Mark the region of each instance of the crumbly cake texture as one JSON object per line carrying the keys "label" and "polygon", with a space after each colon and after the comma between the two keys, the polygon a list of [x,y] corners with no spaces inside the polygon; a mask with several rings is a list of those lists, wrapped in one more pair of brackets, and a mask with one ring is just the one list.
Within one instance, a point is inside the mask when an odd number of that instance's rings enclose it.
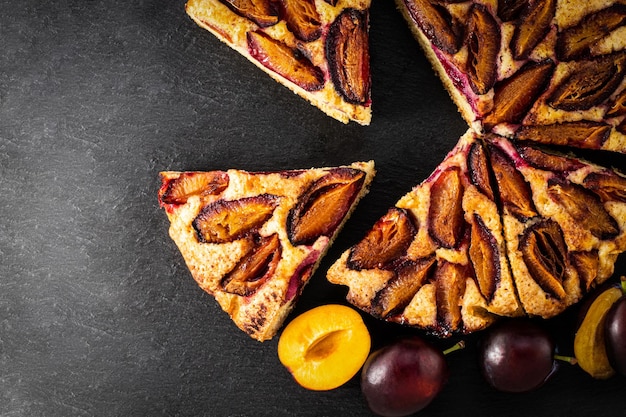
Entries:
{"label": "crumbly cake texture", "polygon": [[531,2],[486,0],[453,2],[437,2],[429,0],[396,0],[397,6],[464,119],[476,132],[493,132],[511,138],[548,144],[626,152],[626,4],[621,0],[593,0],[582,2],[567,0],[551,0]]}
{"label": "crumbly cake texture", "polygon": [[[169,234],[177,246],[192,276],[201,288],[212,295],[239,328],[255,339],[261,341],[271,339],[278,330],[338,233],[368,189],[375,174],[374,162],[356,162],[344,167],[275,172],[250,172],[238,170],[203,172],[161,172],[162,185],[159,191],[159,201],[170,221]],[[315,230],[305,238],[295,237],[300,232],[297,227],[306,229],[307,210],[312,210],[316,219],[336,222],[330,229],[318,224],[311,226]],[[331,196],[329,200],[340,201],[339,206],[322,200],[324,193],[342,189],[347,191]],[[340,213],[340,217],[325,212],[326,209]],[[315,227],[322,228],[320,233]]]}
{"label": "crumbly cake texture", "polygon": [[[371,120],[371,105],[369,63],[369,48],[367,40],[369,28],[369,14],[370,0],[338,0],[334,6],[327,1],[317,0],[303,2],[313,4],[317,14],[320,35],[312,40],[298,39],[288,25],[285,19],[278,19],[276,23],[262,26],[248,18],[234,12],[232,7],[228,7],[226,3],[238,3],[230,0],[189,0],[186,5],[186,12],[199,26],[209,31],[227,45],[241,54],[275,80],[320,109],[329,116],[344,123],[354,121],[362,125],[369,125]],[[309,61],[319,75],[321,82],[313,87],[306,86],[286,74],[282,74],[270,65],[273,57],[255,55],[250,40],[250,33],[261,33],[290,49],[282,52]],[[346,10],[353,20],[359,20],[351,29],[360,41],[354,42],[355,37],[343,41],[345,45],[338,49],[346,56],[335,59],[330,54],[329,38],[333,25]],[[342,93],[331,73],[331,66],[336,62],[340,72],[351,72],[341,67],[360,67],[358,76],[362,77],[357,88],[360,92],[348,91],[349,97]],[[361,56],[361,63],[353,56],[357,51]],[[361,49],[351,52],[350,48]],[[350,60],[345,62],[341,59]]]}
{"label": "crumbly cake texture", "polygon": [[626,177],[617,172],[567,156],[550,153],[517,143],[496,135],[482,135],[468,131],[431,176],[404,196],[372,228],[360,242],[344,252],[328,271],[327,278],[330,282],[348,287],[347,299],[352,304],[378,318],[420,328],[441,337],[484,329],[499,317],[532,316],[553,317],[581,299],[586,292],[611,277],[617,256],[626,250]]}

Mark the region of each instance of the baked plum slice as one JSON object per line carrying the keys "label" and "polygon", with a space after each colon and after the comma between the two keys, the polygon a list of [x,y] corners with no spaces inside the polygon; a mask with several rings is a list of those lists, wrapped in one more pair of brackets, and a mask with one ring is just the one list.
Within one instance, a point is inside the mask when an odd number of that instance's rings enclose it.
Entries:
{"label": "baked plum slice", "polygon": [[545,152],[532,146],[528,146],[527,144],[517,144],[516,148],[519,154],[527,163],[536,168],[547,171],[558,172],[568,172],[577,170],[583,168],[585,165],[581,162],[575,159],[563,156]]}
{"label": "baked plum slice", "polygon": [[501,37],[499,25],[486,7],[479,4],[474,4],[469,11],[465,43],[468,49],[468,55],[465,67],[472,90],[479,95],[486,94],[493,86],[496,80],[498,57],[500,49],[500,41]]}
{"label": "baked plum slice", "polygon": [[296,38],[305,42],[310,42],[320,37],[321,33],[321,20],[318,12],[316,8],[314,0],[281,0],[283,8],[283,14],[288,28],[296,37]]}
{"label": "baked plum slice", "polygon": [[445,7],[434,3],[428,0],[403,0],[410,17],[421,30],[432,44],[439,49],[449,54],[454,54],[460,49],[461,43],[461,39],[456,30],[452,17]]}
{"label": "baked plum slice", "polygon": [[368,38],[369,16],[368,11],[348,8],[343,11],[330,26],[325,46],[330,75],[336,90],[340,93],[347,102],[354,104],[367,104],[370,99],[370,86],[371,82],[369,48]]}
{"label": "baked plum slice", "polygon": [[227,172],[215,171],[210,172],[185,172],[180,174],[177,178],[171,179],[164,179],[159,195],[161,204],[176,204],[178,205],[186,203],[189,197],[194,196],[216,195],[222,192],[229,184],[229,178]]}
{"label": "baked plum slice", "polygon": [[567,181],[563,181],[556,179],[551,179],[548,183],[547,191],[550,198],[561,206],[570,216],[573,220],[583,228],[590,231],[591,234],[601,240],[610,239],[616,237],[620,231],[617,221],[607,212],[598,196],[579,185]]}
{"label": "baked plum slice", "polygon": [[442,172],[433,183],[430,190],[430,201],[428,213],[428,231],[433,240],[445,248],[455,248],[460,244],[464,231],[464,217],[462,205],[463,193],[463,186],[461,180],[461,175],[458,168],[449,168]]}
{"label": "baked plum slice", "polygon": [[490,167],[485,147],[481,141],[478,141],[473,143],[468,154],[467,164],[471,183],[477,187],[481,193],[488,197],[492,201],[496,200],[493,187],[493,173]]}
{"label": "baked plum slice", "polygon": [[277,233],[267,237],[257,238],[255,243],[231,271],[222,279],[221,284],[224,291],[245,297],[253,294],[273,275],[281,258],[282,248]]}
{"label": "baked plum slice", "polygon": [[516,168],[514,163],[505,153],[495,146],[491,145],[489,148],[490,161],[494,174],[499,194],[503,207],[507,209],[515,217],[523,222],[537,215],[537,211],[532,198],[532,192],[530,187],[521,173]]}
{"label": "baked plum slice", "polygon": [[203,243],[225,243],[239,239],[259,229],[272,215],[278,203],[279,197],[269,194],[263,194],[258,196],[242,198],[237,200],[219,200],[204,207],[193,221],[192,225],[196,232],[199,241]]}
{"label": "baked plum slice", "polygon": [[461,300],[465,291],[466,266],[446,261],[442,259],[438,263],[434,275],[436,290],[435,294],[437,307],[437,322],[438,326],[436,333],[444,337],[449,335],[454,331],[462,329]]}
{"label": "baked plum slice", "polygon": [[394,277],[389,280],[384,288],[377,292],[372,301],[372,313],[376,316],[382,318],[386,318],[402,312],[407,306],[421,287],[428,281],[430,271],[435,263],[435,257],[430,257],[416,260],[406,260],[396,268]]}
{"label": "baked plum slice", "polygon": [[584,187],[592,191],[600,197],[602,201],[617,201],[626,203],[626,178],[614,172],[606,171],[602,172],[594,172],[586,176],[583,182]]}
{"label": "baked plum slice", "polygon": [[486,128],[490,129],[497,124],[502,123],[520,123],[537,98],[544,92],[552,76],[554,69],[554,63],[550,60],[538,62],[530,62],[524,66],[512,76],[497,83],[494,87],[493,110],[485,118],[483,123]]}
{"label": "baked plum slice", "polygon": [[515,136],[518,141],[536,141],[548,145],[573,146],[590,149],[600,149],[609,137],[611,129],[610,125],[601,122],[584,121],[568,122],[547,125],[525,125],[516,131]]}
{"label": "baked plum slice", "polygon": [[530,0],[526,9],[517,22],[511,42],[511,49],[513,53],[513,57],[518,60],[527,59],[529,55],[550,30],[552,21],[556,11],[556,0]]}
{"label": "baked plum slice", "polygon": [[275,1],[271,0],[219,0],[237,14],[250,20],[260,27],[269,27],[279,22],[279,13]]}
{"label": "baked plum slice", "polygon": [[300,50],[291,47],[271,37],[263,32],[257,31],[249,31],[247,35],[248,48],[251,56],[264,66],[282,76],[307,91],[314,91],[322,89],[325,82],[322,70],[314,65]]}
{"label": "baked plum slice", "polygon": [[500,280],[501,275],[500,262],[500,251],[496,240],[492,233],[486,226],[483,220],[478,214],[474,214],[473,219],[471,233],[471,241],[469,250],[469,254],[480,291],[488,303],[492,300]]}
{"label": "baked plum slice", "polygon": [[583,292],[584,293],[588,292],[592,287],[596,280],[600,262],[598,250],[591,250],[589,251],[578,251],[570,252],[569,257],[570,262],[578,273],[580,283],[580,287]]}
{"label": "baked plum slice", "polygon": [[531,276],[545,292],[558,299],[562,299],[567,295],[563,286],[566,271],[567,249],[560,226],[555,222],[549,219],[545,219],[532,225],[524,231],[519,243],[519,248],[521,252],[525,263]]}
{"label": "baked plum slice", "polygon": [[417,232],[417,230],[410,216],[406,210],[394,207],[389,210],[385,215],[378,220],[362,240],[351,249],[347,260],[347,264],[350,269],[355,270],[382,268],[386,267],[389,263],[405,255]]}
{"label": "baked plum slice", "polygon": [[626,4],[616,4],[587,15],[576,24],[570,27],[565,29],[558,34],[556,47],[557,55],[560,60],[570,60],[580,58],[591,54],[591,48],[599,41],[604,38],[616,29],[626,24]]}
{"label": "baked plum slice", "polygon": [[554,90],[547,102],[551,106],[557,109],[569,111],[585,110],[600,104],[613,94],[623,80],[626,73],[626,50],[590,60],[577,62],[574,69]]}
{"label": "baked plum slice", "polygon": [[365,172],[356,169],[346,168],[339,168],[334,170],[315,181],[299,199],[295,206],[290,210],[287,220],[287,231],[289,239],[294,246],[312,243],[321,236],[331,236],[346,216],[362,187],[365,177]]}

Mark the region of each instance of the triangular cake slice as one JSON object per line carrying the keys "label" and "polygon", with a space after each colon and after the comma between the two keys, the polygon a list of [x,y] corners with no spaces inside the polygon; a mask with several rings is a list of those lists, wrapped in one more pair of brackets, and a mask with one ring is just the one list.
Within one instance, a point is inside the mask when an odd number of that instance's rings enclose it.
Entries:
{"label": "triangular cake slice", "polygon": [[170,222],[169,234],[178,247],[193,277],[202,289],[212,295],[240,329],[259,341],[270,339],[275,335],[339,231],[369,187],[375,173],[374,162],[356,162],[348,166],[276,172],[250,172],[238,170],[199,172],[161,172],[162,184],[158,193],[160,206],[164,208]]}
{"label": "triangular cake slice", "polygon": [[431,176],[404,196],[375,224],[361,241],[346,251],[328,271],[327,278],[332,283],[348,286],[347,301],[378,318],[424,329],[440,336],[472,332],[487,327],[500,316],[528,316],[553,317],[580,300],[585,293],[611,276],[617,256],[626,250],[626,177],[617,172],[570,157],[549,153],[532,146],[517,145],[502,136],[477,134],[469,130]]}
{"label": "triangular cake slice", "polygon": [[509,137],[548,144],[626,152],[626,4],[620,0],[593,0],[581,2],[565,0],[477,0],[455,1],[419,0],[396,0],[397,5],[466,121],[477,131],[498,133]]}
{"label": "triangular cake slice", "polygon": [[351,120],[363,125],[369,125],[371,118],[371,83],[369,53],[369,14],[370,0],[280,0],[189,0],[186,6],[187,13],[198,25],[214,34],[219,39],[244,56],[274,79],[319,108],[328,115],[345,123]]}

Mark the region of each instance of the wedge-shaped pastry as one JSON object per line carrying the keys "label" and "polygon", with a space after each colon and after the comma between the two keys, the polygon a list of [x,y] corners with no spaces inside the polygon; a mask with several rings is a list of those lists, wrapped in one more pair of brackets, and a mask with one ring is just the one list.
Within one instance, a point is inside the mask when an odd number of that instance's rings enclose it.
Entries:
{"label": "wedge-shaped pastry", "polygon": [[509,137],[549,144],[626,152],[626,4],[620,0],[595,0],[583,2],[564,0],[493,0],[442,1],[432,0],[396,0],[397,5],[466,121],[478,132],[494,132]]}
{"label": "wedge-shaped pastry", "polygon": [[370,0],[351,0],[339,2],[328,0],[189,0],[186,6],[187,14],[200,26],[208,30],[229,46],[244,56],[274,79],[314,105],[330,116],[345,123],[351,120],[363,125],[369,125],[371,118],[371,83],[369,53],[369,12]]}
{"label": "wedge-shaped pastry", "polygon": [[404,196],[375,224],[361,241],[345,252],[328,271],[327,278],[332,283],[348,286],[347,298],[349,302],[378,318],[421,328],[440,336],[471,332],[485,328],[500,316],[514,317],[523,315],[553,317],[578,301],[588,290],[611,277],[617,256],[626,250],[626,177],[617,172],[570,157],[549,153],[532,146],[513,143],[502,136],[477,134],[469,130],[431,176]]}
{"label": "wedge-shaped pastry", "polygon": [[255,339],[262,341],[272,338],[283,322],[339,231],[369,187],[375,173],[374,162],[358,162],[348,166],[276,172],[249,172],[238,170],[199,172],[161,172],[162,184],[158,193],[159,201],[170,221],[169,234],[178,247],[193,277],[202,289],[213,296],[238,327]]}

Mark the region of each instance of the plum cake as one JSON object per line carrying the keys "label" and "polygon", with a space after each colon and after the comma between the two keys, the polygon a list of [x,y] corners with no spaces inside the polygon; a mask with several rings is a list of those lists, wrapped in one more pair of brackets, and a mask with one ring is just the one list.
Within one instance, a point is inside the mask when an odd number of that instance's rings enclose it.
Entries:
{"label": "plum cake", "polygon": [[373,161],[356,163],[346,166],[275,172],[250,172],[239,170],[196,172],[162,172],[158,199],[170,222],[169,234],[177,246],[194,279],[203,290],[212,295],[240,329],[261,342],[272,338],[283,322],[339,231],[369,187],[375,173]]}
{"label": "plum cake", "polygon": [[345,123],[351,120],[363,125],[369,125],[371,118],[371,85],[369,47],[369,0],[189,0],[186,5],[187,14],[201,27],[211,32],[219,39],[245,57],[273,78],[332,117]]}
{"label": "plum cake", "polygon": [[591,0],[587,1],[549,0],[395,0],[398,7],[466,121],[478,132],[493,132],[522,141],[532,141],[548,144],[626,152],[626,3],[622,0]]}
{"label": "plum cake", "polygon": [[607,280],[612,274],[617,256],[626,250],[626,175],[570,156],[552,152],[494,134],[480,134],[470,130],[465,134],[432,175],[405,195],[375,223],[360,242],[344,252],[328,271],[327,278],[331,283],[348,286],[348,302],[378,318],[417,327],[442,337],[457,333],[468,333],[485,328],[498,318],[526,315],[547,318],[557,315],[576,302],[593,287]]}

